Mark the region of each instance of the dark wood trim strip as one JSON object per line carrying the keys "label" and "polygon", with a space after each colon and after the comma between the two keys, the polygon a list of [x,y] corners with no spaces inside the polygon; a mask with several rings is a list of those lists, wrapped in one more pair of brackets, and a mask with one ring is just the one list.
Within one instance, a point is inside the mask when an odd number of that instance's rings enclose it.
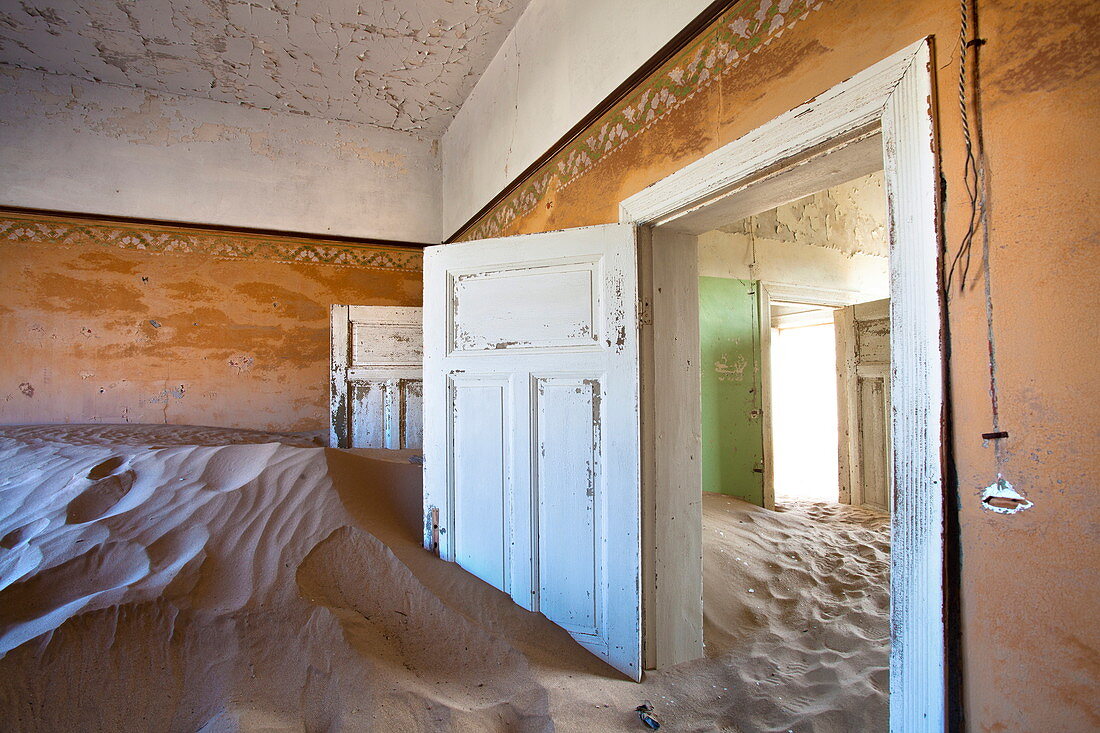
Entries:
{"label": "dark wood trim strip", "polygon": [[612,109],[640,84],[689,44],[696,36],[708,27],[725,12],[742,0],[715,0],[704,10],[599,103],[545,152],[519,174],[483,207],[446,239],[444,243],[453,243],[479,220],[514,191],[528,178],[571,143],[600,118]]}
{"label": "dark wood trim strip", "polygon": [[395,240],[364,238],[327,234],[317,234],[270,229],[199,223],[77,212],[0,205],[0,214],[7,213],[35,216],[43,216],[82,220],[92,222],[129,224],[143,226],[153,226],[255,236],[261,236],[329,242],[353,245],[422,249],[433,244]]}

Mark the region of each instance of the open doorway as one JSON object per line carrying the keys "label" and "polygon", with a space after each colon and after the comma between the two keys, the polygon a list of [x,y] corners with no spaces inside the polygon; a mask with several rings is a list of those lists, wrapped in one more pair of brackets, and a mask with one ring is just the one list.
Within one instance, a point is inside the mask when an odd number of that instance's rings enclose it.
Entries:
{"label": "open doorway", "polygon": [[811,304],[772,302],[770,310],[772,468],[775,499],[778,504],[801,500],[839,502],[838,451],[839,440],[837,411],[836,342],[832,307]]}
{"label": "open doorway", "polygon": [[[888,309],[879,310],[889,293],[886,196],[880,169],[698,234],[702,463],[703,636],[707,657],[740,659],[748,684],[767,685],[769,698],[851,714],[857,708],[870,728],[885,728],[888,714],[889,612],[888,426]],[[859,508],[853,506],[849,472],[860,482]],[[850,420],[848,402],[857,401]]]}
{"label": "open doorway", "polygon": [[[848,456],[848,427],[885,436],[888,411],[874,410],[841,420],[838,411],[859,398],[859,384],[851,385],[852,399],[848,399],[848,372],[866,368],[869,360],[888,369],[888,311],[885,326],[875,320],[877,330],[848,334],[837,329],[852,329],[853,319],[846,307],[875,301],[888,305],[889,286],[886,199],[882,170],[870,172],[769,209],[726,222],[698,236],[699,305],[703,490],[732,496],[771,509],[779,497],[850,503],[849,478],[839,478],[839,470],[860,472],[873,455]],[[858,364],[846,350],[862,348]],[[851,167],[855,173],[874,162],[870,160]],[[875,499],[887,492],[884,485],[876,487]],[[881,393],[883,373],[877,373]]]}
{"label": "open doorway", "polygon": [[[708,366],[699,339],[702,329],[685,328],[698,311],[705,235],[744,219],[881,170],[888,204],[889,329],[891,392],[881,411],[890,418],[885,471],[894,484],[888,491],[893,529],[889,561],[889,723],[891,730],[937,730],[944,721],[943,534],[943,356],[940,309],[938,179],[934,130],[929,105],[932,69],[928,44],[922,40],[620,203],[620,221],[648,225],[652,240],[641,247],[642,319],[651,319],[651,335],[642,337],[643,436],[643,502],[653,509],[643,513],[643,589],[646,667],[660,667],[697,656],[703,649],[703,505],[710,494],[702,493],[703,452],[700,382]],[[757,318],[768,319],[771,311],[759,300],[830,304],[811,292],[792,297],[770,284],[757,259],[753,272],[732,277],[762,283],[755,289]],[[776,500],[765,478],[766,459],[758,467],[762,513]],[[769,415],[760,407],[761,436]],[[764,402],[762,382],[753,398]],[[836,503],[845,511],[865,511]],[[838,485],[843,477],[838,454]],[[848,543],[859,544],[858,533]]]}

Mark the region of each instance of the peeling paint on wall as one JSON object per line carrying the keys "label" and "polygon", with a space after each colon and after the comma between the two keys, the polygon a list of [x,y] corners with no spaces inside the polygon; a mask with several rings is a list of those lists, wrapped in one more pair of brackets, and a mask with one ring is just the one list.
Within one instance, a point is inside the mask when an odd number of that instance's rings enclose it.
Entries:
{"label": "peeling paint on wall", "polygon": [[888,254],[886,203],[883,172],[879,171],[815,193],[811,195],[720,228],[722,232],[771,241],[798,244],[805,244],[837,251],[848,257],[859,254],[886,258]]}
{"label": "peeling paint on wall", "polygon": [[744,373],[747,366],[747,361],[743,354],[738,354],[733,363],[729,363],[729,358],[727,354],[723,354],[720,360],[714,362],[714,370],[720,381],[728,381],[741,382],[744,378]]}
{"label": "peeling paint on wall", "polygon": [[[210,255],[200,246],[191,251],[169,245],[206,233],[179,228],[175,232],[111,222],[91,226],[63,221],[38,221],[27,236],[0,237],[0,310],[0,341],[10,346],[0,356],[0,424],[39,423],[171,423],[282,430],[322,430],[328,426],[329,304],[339,302],[386,305],[420,305],[421,294],[419,259],[383,268],[304,261],[284,262],[264,257],[223,257],[216,246]],[[262,252],[281,245],[261,237],[251,244]],[[294,247],[324,247],[324,242],[296,239]]]}
{"label": "peeling paint on wall", "polygon": [[169,404],[170,398],[174,398],[178,400],[183,399],[186,393],[186,389],[185,385],[180,385],[175,388],[166,388],[148,398],[148,404]]}
{"label": "peeling paint on wall", "polygon": [[[179,94],[327,119],[362,123],[434,137],[441,135],[526,5],[526,0],[482,0],[472,3],[443,0],[390,0],[378,3],[300,3],[295,0],[276,0],[262,4],[245,0],[172,0],[155,3],[136,3],[123,0],[92,0],[55,6],[36,0],[10,5],[0,17],[0,63],[165,93]],[[150,131],[151,136],[165,135],[164,129]]]}
{"label": "peeling paint on wall", "polygon": [[238,355],[228,359],[226,363],[238,375],[251,371],[255,363],[254,357],[247,355]]}
{"label": "peeling paint on wall", "polygon": [[854,298],[865,301],[887,297],[889,293],[887,218],[882,172],[876,172],[702,234],[699,238],[699,275],[743,279],[758,279],[768,282],[847,291]]}

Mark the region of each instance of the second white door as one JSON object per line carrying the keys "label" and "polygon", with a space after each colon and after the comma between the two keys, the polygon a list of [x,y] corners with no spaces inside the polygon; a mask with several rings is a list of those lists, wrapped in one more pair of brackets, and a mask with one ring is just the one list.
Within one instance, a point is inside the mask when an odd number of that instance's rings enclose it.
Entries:
{"label": "second white door", "polygon": [[[425,258],[425,478],[426,544],[438,536],[440,554],[508,594],[522,607],[540,612],[569,632],[578,642],[635,680],[641,676],[639,383],[636,232],[630,225],[610,225],[428,248]],[[439,516],[437,532],[431,532],[431,516]]]}

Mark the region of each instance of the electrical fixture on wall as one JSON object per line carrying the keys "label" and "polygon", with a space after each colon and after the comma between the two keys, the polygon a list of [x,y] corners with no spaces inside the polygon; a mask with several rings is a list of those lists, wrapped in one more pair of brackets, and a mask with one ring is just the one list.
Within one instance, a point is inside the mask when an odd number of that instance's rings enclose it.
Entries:
{"label": "electrical fixture on wall", "polygon": [[[998,513],[1012,514],[1034,506],[1003,477],[1007,458],[1005,443],[1010,434],[1001,428],[998,399],[998,373],[991,286],[989,211],[990,193],[986,167],[981,119],[980,50],[987,40],[979,37],[977,0],[961,0],[959,47],[960,64],[958,81],[960,114],[965,154],[963,179],[969,201],[969,221],[961,242],[951,262],[945,285],[945,295],[950,299],[953,280],[957,274],[959,293],[965,292],[968,283],[973,242],[980,231],[982,239],[982,267],[986,317],[992,430],[982,434],[983,441],[992,441],[997,479],[981,491],[981,507]],[[971,129],[971,106],[974,113],[974,125]],[[967,62],[971,52],[974,58],[969,66]]]}

